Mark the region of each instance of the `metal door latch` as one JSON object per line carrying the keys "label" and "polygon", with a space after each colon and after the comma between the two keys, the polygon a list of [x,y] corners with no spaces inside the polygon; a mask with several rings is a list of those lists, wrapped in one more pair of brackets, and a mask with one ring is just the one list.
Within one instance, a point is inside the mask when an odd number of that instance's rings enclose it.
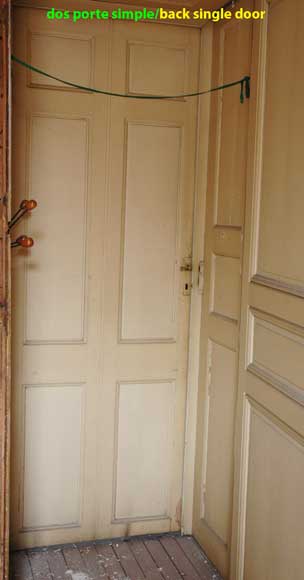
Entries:
{"label": "metal door latch", "polygon": [[202,259],[200,262],[199,260],[198,277],[198,291],[201,293],[203,293],[204,289],[204,262]]}
{"label": "metal door latch", "polygon": [[193,267],[192,262],[192,257],[190,256],[183,258],[182,263],[180,267],[180,271],[191,272],[192,272]]}
{"label": "metal door latch", "polygon": [[[192,256],[187,256],[182,259],[182,262],[180,266],[180,271],[185,272],[191,273],[193,269],[192,258]],[[190,280],[185,283],[184,282],[183,291],[183,295],[186,296],[191,296],[192,284],[191,278]]]}

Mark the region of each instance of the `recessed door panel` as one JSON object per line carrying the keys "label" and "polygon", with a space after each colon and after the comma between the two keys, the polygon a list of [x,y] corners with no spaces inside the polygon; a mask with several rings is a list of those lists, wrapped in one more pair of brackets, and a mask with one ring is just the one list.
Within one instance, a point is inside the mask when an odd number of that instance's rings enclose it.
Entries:
{"label": "recessed door panel", "polygon": [[[24,477],[23,486],[24,490],[22,526],[23,530],[79,525],[81,516],[82,462],[83,433],[82,416],[84,404],[83,397],[84,385],[25,385],[24,390],[25,415],[24,436],[25,445],[24,452]],[[70,429],[65,430],[68,424]]]}
{"label": "recessed door panel", "polygon": [[[304,37],[298,30],[298,21],[304,17],[304,6],[300,1],[292,0],[290,4],[285,0],[273,3],[267,31],[267,78],[265,82],[265,98],[262,169],[260,179],[260,215],[257,274],[285,287],[291,286],[303,295],[304,280],[301,262],[298,258],[303,250],[303,239],[302,224],[294,217],[304,214],[304,201],[302,192],[304,173],[300,146],[304,123],[304,114],[301,95],[304,89],[304,81],[302,76],[297,74],[298,68],[302,66],[301,59],[304,49]],[[285,70],[283,83],[281,70]],[[286,40],[282,45],[282,36]]]}
{"label": "recessed door panel", "polygon": [[169,500],[170,480],[170,465],[172,458],[173,421],[175,389],[174,382],[119,383],[117,395],[118,398],[116,422],[117,428],[117,452],[115,519],[135,519],[139,520],[143,517],[162,518],[167,518],[170,510]]}
{"label": "recessed door panel", "polygon": [[124,223],[122,288],[121,340],[176,341],[176,282],[178,262],[178,243],[180,203],[181,141],[181,127],[129,123],[127,129],[126,158],[126,173]]}
{"label": "recessed door panel", "polygon": [[233,474],[231,458],[233,453],[234,413],[236,397],[236,353],[214,342],[210,342],[209,349],[210,359],[212,363],[210,379],[206,421],[207,429],[205,435],[208,448],[203,477],[204,495],[202,505],[202,514],[206,522],[215,532],[225,545],[229,541],[230,509],[230,499],[232,491]]}
{"label": "recessed door panel", "polygon": [[[88,119],[32,115],[28,129],[28,139],[31,145],[28,159],[30,173],[29,190],[38,203],[39,210],[33,214],[30,225],[31,231],[36,243],[26,264],[26,310],[25,343],[36,343],[81,342],[85,340],[86,287],[86,222],[88,143]],[[58,316],[62,308],[64,312],[64,317]]]}
{"label": "recessed door panel", "polygon": [[[301,527],[304,515],[304,507],[300,491],[304,485],[304,440],[297,433],[290,430],[274,416],[248,402],[251,423],[249,435],[248,464],[248,487],[246,505],[245,565],[244,574],[246,580],[254,580],[262,576],[267,565],[271,570],[271,577],[280,580],[302,574],[301,559],[295,555],[300,554],[303,548],[303,537],[301,533]],[[280,546],[285,543],[284,558],[281,557]],[[268,545],[272,545],[271,556],[269,554]],[[255,558],[258,552],[260,558]],[[286,543],[286,529],[288,539]]]}

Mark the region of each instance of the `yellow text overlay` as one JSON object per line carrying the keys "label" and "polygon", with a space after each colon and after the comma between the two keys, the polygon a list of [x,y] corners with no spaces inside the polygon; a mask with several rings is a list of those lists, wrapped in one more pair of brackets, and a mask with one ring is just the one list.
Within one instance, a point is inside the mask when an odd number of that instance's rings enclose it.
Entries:
{"label": "yellow text overlay", "polygon": [[266,13],[265,9],[261,11],[257,10],[246,10],[242,8],[233,12],[222,8],[218,10],[205,10],[201,8],[193,11],[184,8],[177,10],[171,10],[160,8],[159,13],[159,20],[208,20],[213,22],[217,22],[221,20],[230,20],[234,18],[238,20],[264,20]]}

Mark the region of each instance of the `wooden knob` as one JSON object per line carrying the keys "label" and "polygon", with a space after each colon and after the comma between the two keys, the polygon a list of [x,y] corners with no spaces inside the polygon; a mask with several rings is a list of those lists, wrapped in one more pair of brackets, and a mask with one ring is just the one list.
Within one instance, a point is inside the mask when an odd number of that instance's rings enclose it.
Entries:
{"label": "wooden knob", "polygon": [[22,235],[17,238],[16,243],[17,244],[20,246],[24,248],[29,248],[33,246],[34,244],[34,240],[28,236]]}
{"label": "wooden knob", "polygon": [[37,206],[37,201],[33,199],[28,201],[27,206],[28,211],[30,211],[34,210]]}
{"label": "wooden knob", "polygon": [[37,201],[32,199],[33,200],[23,200],[20,205],[20,209],[27,210],[25,211],[30,211],[34,210],[37,206]]}

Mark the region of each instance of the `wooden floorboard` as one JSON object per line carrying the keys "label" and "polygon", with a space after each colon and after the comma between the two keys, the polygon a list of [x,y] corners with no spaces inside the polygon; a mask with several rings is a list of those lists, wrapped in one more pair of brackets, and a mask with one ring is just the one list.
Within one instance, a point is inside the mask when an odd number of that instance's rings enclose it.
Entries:
{"label": "wooden floorboard", "polygon": [[128,542],[121,541],[113,544],[113,548],[115,552],[117,557],[118,557],[126,575],[133,580],[144,580],[144,574],[132,551],[130,549]]}
{"label": "wooden floorboard", "polygon": [[[85,563],[77,546],[76,545],[63,548],[62,552],[68,569],[75,574],[84,574],[88,576],[88,571]],[[67,570],[66,575],[69,574]]]}
{"label": "wooden floorboard", "polygon": [[13,580],[33,580],[32,571],[27,554],[24,550],[19,552],[16,552],[12,554],[10,565],[11,565],[12,575]]}
{"label": "wooden floorboard", "polygon": [[53,578],[57,580],[64,580],[67,578],[66,575],[67,566],[61,549],[55,548],[51,549],[51,548],[47,550],[47,557],[49,565],[50,570]]}
{"label": "wooden floorboard", "polygon": [[96,550],[99,556],[101,562],[109,579],[110,580],[126,580],[126,575],[122,567],[120,562],[115,553],[112,546],[112,541],[108,544],[96,544]]}
{"label": "wooden floorboard", "polygon": [[145,542],[146,546],[156,563],[160,572],[161,572],[166,580],[180,580],[181,576],[178,571],[176,567],[175,567],[166,551],[161,544],[160,541],[156,541],[152,539]]}
{"label": "wooden floorboard", "polygon": [[18,580],[222,580],[219,574],[207,558],[193,538],[167,534],[159,537],[141,537],[99,542],[61,546],[53,546],[39,549],[23,550],[12,553],[11,560],[11,580]]}
{"label": "wooden floorboard", "polygon": [[221,576],[213,566],[199,546],[191,537],[187,536],[185,537],[179,537],[176,539],[178,543],[194,566],[199,574],[201,580],[208,580],[211,578],[214,580],[221,580]]}
{"label": "wooden floorboard", "polygon": [[102,580],[108,580],[108,576],[103,565],[94,545],[90,545],[88,546],[80,547],[79,550],[86,565],[90,579],[95,580],[101,579]]}
{"label": "wooden floorboard", "polygon": [[28,556],[33,576],[37,580],[52,580],[51,574],[49,566],[47,557],[46,550],[37,551],[33,551],[29,550],[28,552]]}
{"label": "wooden floorboard", "polygon": [[161,539],[161,543],[165,550],[166,550],[172,561],[175,565],[179,572],[182,577],[193,580],[200,580],[200,577],[196,569],[186,555],[177,542],[175,538],[169,537],[165,537]]}
{"label": "wooden floorboard", "polygon": [[128,544],[134,555],[144,574],[144,577],[150,580],[163,580],[163,576],[157,567],[155,562],[152,557],[150,553],[146,547],[143,541],[139,540],[131,540]]}

